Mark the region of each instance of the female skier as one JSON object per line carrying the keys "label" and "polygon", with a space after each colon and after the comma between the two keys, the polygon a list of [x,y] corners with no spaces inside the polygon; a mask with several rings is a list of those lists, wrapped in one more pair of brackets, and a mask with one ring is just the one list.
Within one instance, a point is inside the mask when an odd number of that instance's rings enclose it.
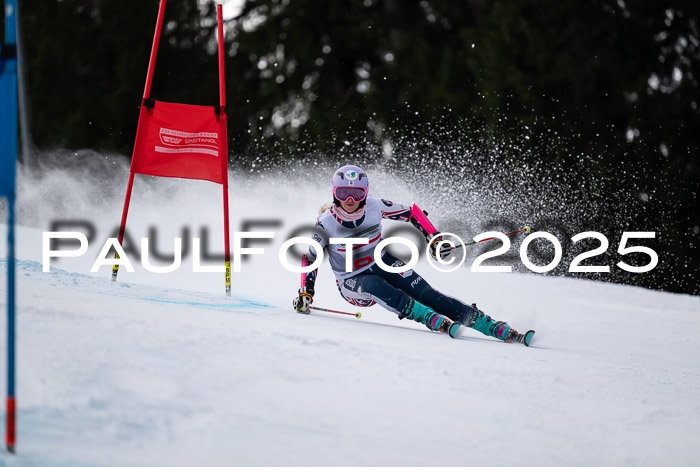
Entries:
{"label": "female skier", "polygon": [[[426,325],[430,330],[447,333],[454,338],[460,325],[474,328],[484,334],[506,342],[517,342],[529,345],[535,331],[521,334],[504,322],[494,320],[479,310],[474,303],[472,307],[454,298],[445,295],[434,289],[414,270],[398,273],[384,271],[374,262],[374,249],[381,239],[381,220],[386,219],[410,222],[422,232],[430,246],[431,255],[435,258],[439,256],[443,259],[449,256],[451,248],[444,242],[438,251],[441,237],[421,210],[414,204],[412,208],[385,200],[376,200],[368,194],[368,176],[358,166],[346,165],[337,170],[332,179],[333,203],[318,216],[313,238],[327,251],[340,293],[351,304],[362,307],[370,306],[376,303],[397,314],[399,319],[408,318]],[[292,304],[298,313],[310,314],[309,307],[313,301],[318,268],[308,273],[302,273],[301,286]],[[329,238],[366,238],[370,243],[352,246],[353,270],[346,273],[346,245],[329,243]],[[385,251],[381,257],[385,264],[394,267],[405,266],[404,262]],[[302,266],[315,262],[317,253],[312,246],[302,258]]]}

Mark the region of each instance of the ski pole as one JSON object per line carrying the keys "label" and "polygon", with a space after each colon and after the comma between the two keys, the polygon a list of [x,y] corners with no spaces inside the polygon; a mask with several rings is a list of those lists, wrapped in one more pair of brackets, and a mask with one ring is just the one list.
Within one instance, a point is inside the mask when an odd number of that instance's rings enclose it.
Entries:
{"label": "ski pole", "polygon": [[[452,250],[472,245],[490,240],[497,238],[498,237],[488,237],[490,238],[483,239],[477,242],[478,241],[472,241],[468,242],[463,245],[461,244],[451,248],[451,250]],[[531,230],[530,226],[525,226],[524,228],[513,232],[507,233],[504,235],[509,236],[514,235],[520,233],[524,233],[528,234]]]}
{"label": "ski pole", "polygon": [[309,306],[309,309],[320,311],[323,311],[333,313],[348,315],[355,316],[358,320],[362,316],[360,312],[353,313],[334,310],[319,307],[313,306]]}

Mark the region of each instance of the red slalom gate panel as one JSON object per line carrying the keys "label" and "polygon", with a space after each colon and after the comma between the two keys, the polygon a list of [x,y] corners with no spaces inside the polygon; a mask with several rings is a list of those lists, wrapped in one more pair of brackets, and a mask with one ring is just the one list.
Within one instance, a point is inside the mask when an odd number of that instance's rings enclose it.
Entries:
{"label": "red slalom gate panel", "polygon": [[[224,43],[222,5],[217,5],[217,29],[219,68],[219,82],[220,98],[218,107],[190,105],[157,101],[150,98],[150,92],[164,16],[166,0],[161,0],[159,10],[141,107],[136,137],[120,226],[118,242],[121,247],[123,241],[135,174],[203,180],[223,184],[225,271],[226,294],[230,296],[231,288],[228,199],[228,153],[225,106]],[[115,262],[112,271],[112,281],[116,281],[120,263]]]}
{"label": "red slalom gate panel", "polygon": [[145,99],[141,109],[131,168],[132,172],[146,175],[205,180],[223,184],[226,176],[226,129],[225,118],[217,114],[215,107],[169,103]]}

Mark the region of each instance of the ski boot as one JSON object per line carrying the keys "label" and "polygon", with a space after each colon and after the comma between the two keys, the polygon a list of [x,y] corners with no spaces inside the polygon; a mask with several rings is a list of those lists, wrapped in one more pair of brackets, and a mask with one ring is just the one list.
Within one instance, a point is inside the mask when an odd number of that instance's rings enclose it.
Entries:
{"label": "ski boot", "polygon": [[[491,317],[483,313],[474,303],[472,306],[473,311],[466,324],[468,326],[488,336],[491,336],[505,342],[519,342],[528,345],[535,331],[530,331],[524,335],[520,335],[517,331],[511,328],[506,322],[493,320]],[[524,339],[528,336],[527,343]]]}
{"label": "ski boot", "polygon": [[409,297],[408,301],[404,309],[399,315],[399,319],[409,318],[415,321],[426,325],[432,331],[437,331],[443,333],[447,333],[450,337],[454,338],[461,326],[460,323],[454,322],[417,301]]}
{"label": "ski boot", "polygon": [[511,328],[506,322],[493,320],[490,316],[484,314],[475,304],[472,304],[473,312],[466,324],[469,327],[471,327],[488,336],[491,336],[508,343],[521,343],[528,347],[536,331],[530,330],[523,334],[518,333],[515,329]]}
{"label": "ski boot", "polygon": [[506,323],[501,321],[496,321],[478,309],[475,303],[471,305],[473,310],[472,314],[468,319],[466,325],[488,336],[494,337],[502,341],[506,341],[512,328]]}

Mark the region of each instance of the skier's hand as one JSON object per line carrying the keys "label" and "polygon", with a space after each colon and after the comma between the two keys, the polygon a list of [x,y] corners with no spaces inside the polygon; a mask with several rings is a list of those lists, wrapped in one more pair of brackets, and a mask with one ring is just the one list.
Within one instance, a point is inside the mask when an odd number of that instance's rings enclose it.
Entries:
{"label": "skier's hand", "polygon": [[438,252],[438,246],[443,239],[443,237],[438,233],[427,236],[427,240],[430,246],[430,253],[432,257],[436,260],[438,260],[438,255],[443,261],[451,255],[452,247],[447,243],[442,243]]}
{"label": "skier's hand", "polygon": [[298,296],[293,300],[293,306],[295,310],[299,313],[306,314],[310,313],[309,307],[313,302],[313,291],[305,287],[301,287],[298,292]]}

